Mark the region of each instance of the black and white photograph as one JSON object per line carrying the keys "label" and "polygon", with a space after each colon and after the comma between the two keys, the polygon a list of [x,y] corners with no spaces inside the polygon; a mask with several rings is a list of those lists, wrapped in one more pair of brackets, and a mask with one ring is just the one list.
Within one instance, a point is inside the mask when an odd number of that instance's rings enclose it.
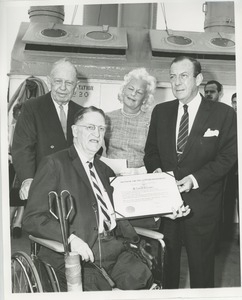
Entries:
{"label": "black and white photograph", "polygon": [[236,98],[241,96],[242,32],[242,2],[238,0],[231,1],[179,0],[150,1],[34,0],[0,0],[0,33],[2,44],[0,51],[1,70],[0,135],[1,234],[0,253],[0,299],[65,299],[68,294],[74,299],[215,299],[238,299],[242,297],[241,280],[241,266],[240,219],[242,211],[239,203],[241,186],[239,182],[241,166],[239,155],[241,151],[239,117],[241,110]]}

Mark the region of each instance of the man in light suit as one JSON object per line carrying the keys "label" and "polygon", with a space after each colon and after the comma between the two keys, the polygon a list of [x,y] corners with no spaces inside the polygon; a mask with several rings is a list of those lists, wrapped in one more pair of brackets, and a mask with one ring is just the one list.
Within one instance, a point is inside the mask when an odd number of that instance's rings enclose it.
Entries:
{"label": "man in light suit", "polygon": [[[84,107],[77,113],[72,129],[75,143],[71,147],[44,158],[40,164],[30,189],[29,198],[25,212],[23,222],[24,230],[33,235],[62,242],[62,238],[59,223],[49,212],[48,193],[54,190],[59,196],[62,190],[68,190],[72,195],[75,206],[75,215],[73,220],[70,224],[70,242],[71,250],[79,253],[84,261],[83,268],[83,280],[84,290],[111,290],[111,287],[102,275],[92,266],[93,261],[99,266],[103,266],[114,281],[119,289],[136,289],[149,288],[152,283],[152,275],[147,265],[143,263],[139,257],[128,251],[125,245],[125,240],[137,242],[139,238],[128,221],[124,220],[116,221],[112,204],[112,195],[113,189],[109,182],[110,177],[115,176],[114,172],[95,155],[101,147],[105,132],[105,116],[102,110],[95,107]],[[64,275],[64,256],[53,252],[43,247],[38,255],[60,271]],[[102,214],[102,209],[89,168],[90,162],[94,167],[93,172],[95,173],[96,181],[106,206],[107,217]],[[108,229],[104,227],[103,221],[109,220]]]}
{"label": "man in light suit", "polygon": [[[191,213],[186,217],[174,220],[164,219],[162,231],[166,239],[167,251],[167,256],[165,273],[166,279],[165,288],[179,288],[181,246],[183,242],[187,252],[190,275],[190,284],[192,288],[208,288],[214,286],[214,271],[215,245],[220,213],[224,178],[237,159],[236,115],[232,108],[225,104],[206,100],[199,92],[199,86],[203,79],[200,63],[195,59],[185,56],[176,58],[171,62],[170,73],[170,78],[173,94],[178,99],[159,104],[153,110],[149,132],[146,144],[144,161],[148,172],[173,171],[181,194],[184,201],[191,209]],[[188,122],[186,122],[188,134],[188,138],[181,149],[178,141],[180,121],[185,109],[184,104],[188,105]]]}
{"label": "man in light suit", "polygon": [[[51,91],[43,96],[31,99],[25,102],[22,107],[22,112],[17,122],[13,138],[12,155],[14,167],[21,184],[20,197],[23,200],[27,199],[30,186],[41,158],[47,155],[69,147],[73,143],[73,138],[71,128],[73,124],[75,113],[82,107],[70,100],[77,89],[77,71],[74,65],[68,59],[64,58],[54,63],[51,70],[50,75],[47,79],[51,87]],[[64,130],[61,122],[61,114],[59,106],[61,103],[64,111]]]}

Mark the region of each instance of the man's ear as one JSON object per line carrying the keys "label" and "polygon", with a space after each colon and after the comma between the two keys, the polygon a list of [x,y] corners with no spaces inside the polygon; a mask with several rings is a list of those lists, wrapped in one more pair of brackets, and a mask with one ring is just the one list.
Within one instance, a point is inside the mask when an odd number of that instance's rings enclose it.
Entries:
{"label": "man's ear", "polygon": [[219,93],[219,100],[223,97],[224,93],[223,88],[222,89]]}
{"label": "man's ear", "polygon": [[51,89],[51,80],[50,76],[47,76],[47,85],[49,89],[50,91]]}
{"label": "man's ear", "polygon": [[77,81],[76,85],[74,89],[74,93],[76,93],[78,88],[78,86],[80,82],[80,80],[77,80]]}
{"label": "man's ear", "polygon": [[73,137],[77,137],[77,126],[75,125],[73,125],[71,126],[72,130]]}
{"label": "man's ear", "polygon": [[199,73],[196,77],[196,85],[199,86],[201,85],[199,84],[201,84],[203,80],[203,76],[202,73]]}
{"label": "man's ear", "polygon": [[51,79],[49,75],[47,77],[47,82],[50,86],[51,82]]}

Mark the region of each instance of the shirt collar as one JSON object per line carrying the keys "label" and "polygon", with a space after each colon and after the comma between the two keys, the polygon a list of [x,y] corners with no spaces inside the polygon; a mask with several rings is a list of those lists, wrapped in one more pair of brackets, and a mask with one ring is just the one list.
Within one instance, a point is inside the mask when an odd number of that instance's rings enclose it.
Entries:
{"label": "shirt collar", "polygon": [[82,163],[85,167],[87,164],[87,162],[92,162],[93,164],[94,158],[88,159],[86,155],[85,155],[80,151],[78,149],[75,145],[74,143],[74,146]]}
{"label": "shirt collar", "polygon": [[[189,110],[192,109],[198,108],[199,104],[200,106],[201,100],[202,99],[200,93],[198,92],[196,96],[188,103],[187,104],[189,108]],[[179,102],[179,109],[183,109],[184,103],[183,104],[180,100]]]}
{"label": "shirt collar", "polygon": [[[52,100],[54,104],[56,109],[57,109],[58,112],[59,110],[59,108],[60,104],[59,104],[51,97]],[[68,106],[69,102],[65,103],[63,103],[63,107],[65,112],[67,112],[68,108]]]}

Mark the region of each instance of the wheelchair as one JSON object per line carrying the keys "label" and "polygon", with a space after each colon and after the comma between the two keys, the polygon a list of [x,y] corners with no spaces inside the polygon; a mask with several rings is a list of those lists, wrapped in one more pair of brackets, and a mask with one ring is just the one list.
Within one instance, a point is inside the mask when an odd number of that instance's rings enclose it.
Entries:
{"label": "wheelchair", "polygon": [[[59,253],[64,253],[64,245],[61,243],[40,238],[29,235],[30,243],[30,255],[24,252],[18,251],[13,254],[11,260],[12,293],[33,293],[56,292],[61,292],[61,291],[57,275],[55,269],[49,264],[41,260],[38,256],[39,247],[46,247]],[[154,283],[151,289],[162,289],[164,277],[163,271],[165,251],[165,243],[163,239],[164,238],[163,234],[152,230],[138,227],[135,227],[136,233],[140,236],[143,243],[146,257],[148,255],[152,264],[150,268],[154,278]]]}

